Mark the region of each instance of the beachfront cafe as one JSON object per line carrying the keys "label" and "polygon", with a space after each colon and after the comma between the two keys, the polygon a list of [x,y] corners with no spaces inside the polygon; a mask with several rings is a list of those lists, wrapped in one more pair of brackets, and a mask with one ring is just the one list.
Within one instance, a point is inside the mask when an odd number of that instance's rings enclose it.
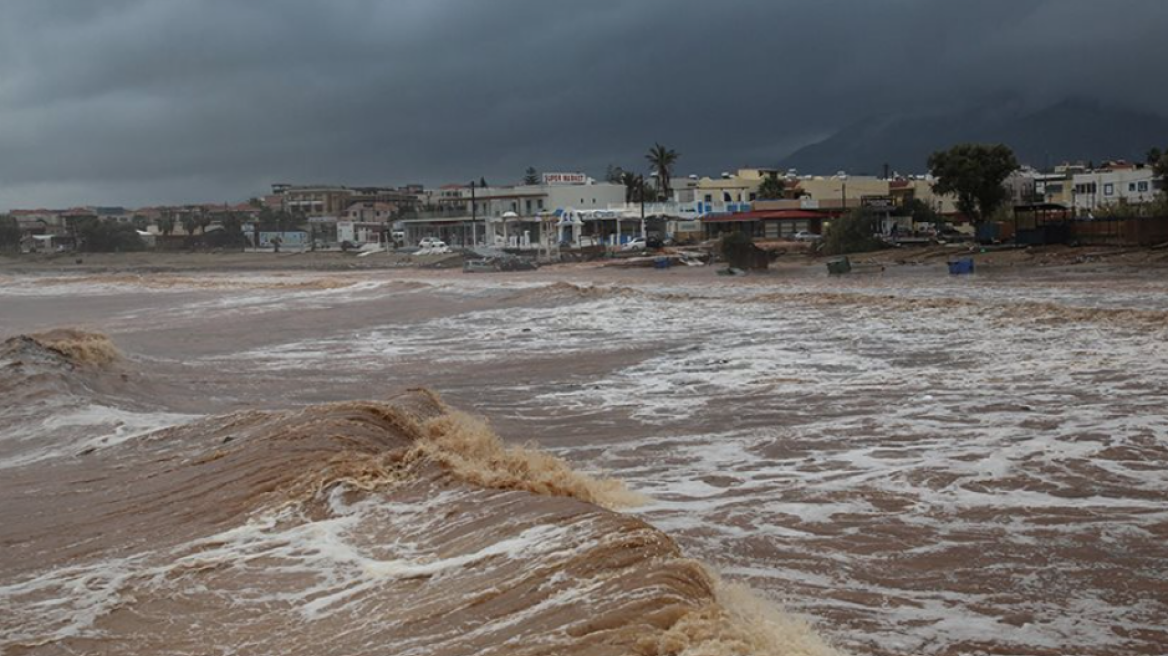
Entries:
{"label": "beachfront cafe", "polygon": [[759,210],[734,214],[713,215],[702,218],[706,239],[716,239],[725,234],[741,231],[755,239],[790,239],[800,232],[808,232],[814,234],[822,234],[824,223],[830,220],[831,214],[822,211],[802,209],[783,209],[781,210]]}
{"label": "beachfront cafe", "polygon": [[660,214],[646,215],[643,220],[640,213],[634,210],[608,209],[607,210],[571,210],[557,211],[560,244],[572,248],[584,248],[596,246],[618,248],[639,237],[650,236],[667,237],[667,225],[670,218]]}

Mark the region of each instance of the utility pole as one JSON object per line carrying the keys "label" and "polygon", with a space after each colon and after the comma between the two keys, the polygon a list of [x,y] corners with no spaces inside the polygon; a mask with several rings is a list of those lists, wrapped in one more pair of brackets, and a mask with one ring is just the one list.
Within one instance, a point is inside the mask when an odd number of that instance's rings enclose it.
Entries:
{"label": "utility pole", "polygon": [[639,175],[640,185],[640,210],[641,232],[641,238],[647,240],[645,218],[645,192],[644,175]]}

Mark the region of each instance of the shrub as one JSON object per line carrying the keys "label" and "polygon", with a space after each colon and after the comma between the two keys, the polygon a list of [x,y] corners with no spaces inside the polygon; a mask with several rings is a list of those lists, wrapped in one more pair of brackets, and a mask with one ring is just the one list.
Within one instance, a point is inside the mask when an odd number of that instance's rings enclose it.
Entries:
{"label": "shrub", "polygon": [[723,258],[728,261],[732,260],[733,256],[748,247],[753,245],[753,238],[747,233],[740,231],[735,231],[722,236],[720,250]]}
{"label": "shrub", "polygon": [[131,225],[105,222],[95,219],[90,219],[79,223],[77,227],[77,233],[80,243],[80,250],[88,252],[121,252],[145,250],[146,246],[135,228]]}
{"label": "shrub", "polygon": [[869,252],[883,248],[884,244],[877,236],[879,225],[879,218],[870,212],[861,209],[857,209],[837,219],[833,220],[827,230],[823,243],[823,252],[829,255],[838,255],[853,253]]}

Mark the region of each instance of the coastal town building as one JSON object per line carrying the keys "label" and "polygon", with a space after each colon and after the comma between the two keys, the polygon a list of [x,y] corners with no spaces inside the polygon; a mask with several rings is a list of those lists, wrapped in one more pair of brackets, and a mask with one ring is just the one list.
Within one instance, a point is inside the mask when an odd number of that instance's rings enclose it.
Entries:
{"label": "coastal town building", "polygon": [[562,235],[548,233],[562,229],[570,233],[573,225],[625,201],[626,189],[624,185],[597,181],[583,174],[576,173],[562,174],[545,174],[542,184],[509,186],[445,185],[429,197],[428,205],[400,221],[407,243],[415,244],[427,237],[436,238],[455,246],[483,245],[495,247],[533,248],[552,239],[558,244]]}
{"label": "coastal town building", "polygon": [[1110,163],[1099,169],[1073,174],[1071,180],[1071,206],[1076,214],[1084,213],[1088,214],[1105,207],[1122,203],[1133,204],[1141,204],[1151,202],[1159,191],[1158,181],[1152,169],[1143,165],[1132,164],[1124,162]]}
{"label": "coastal town building", "polygon": [[279,197],[284,211],[305,216],[310,218],[329,217],[335,219],[341,216],[355,204],[377,204],[394,206],[395,211],[416,206],[419,202],[420,187],[412,186],[402,189],[386,187],[353,187],[338,185],[294,185],[280,183],[272,186],[273,194]]}

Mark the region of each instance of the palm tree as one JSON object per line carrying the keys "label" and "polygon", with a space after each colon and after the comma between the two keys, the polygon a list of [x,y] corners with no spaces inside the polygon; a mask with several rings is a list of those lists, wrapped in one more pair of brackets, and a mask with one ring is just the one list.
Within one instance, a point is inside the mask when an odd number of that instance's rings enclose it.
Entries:
{"label": "palm tree", "polygon": [[620,183],[624,185],[626,190],[626,203],[630,203],[637,202],[639,198],[642,181],[642,177],[630,172],[621,172]]}
{"label": "palm tree", "polygon": [[656,143],[645,157],[656,171],[660,182],[660,190],[664,199],[669,200],[671,193],[671,180],[674,166],[680,155],[676,151],[667,148],[659,143]]}
{"label": "palm tree", "polygon": [[646,182],[643,175],[641,175],[626,171],[622,173],[620,183],[624,185],[626,189],[626,203],[636,203],[641,202],[643,197],[644,202],[654,202],[657,200],[656,191],[651,185]]}

